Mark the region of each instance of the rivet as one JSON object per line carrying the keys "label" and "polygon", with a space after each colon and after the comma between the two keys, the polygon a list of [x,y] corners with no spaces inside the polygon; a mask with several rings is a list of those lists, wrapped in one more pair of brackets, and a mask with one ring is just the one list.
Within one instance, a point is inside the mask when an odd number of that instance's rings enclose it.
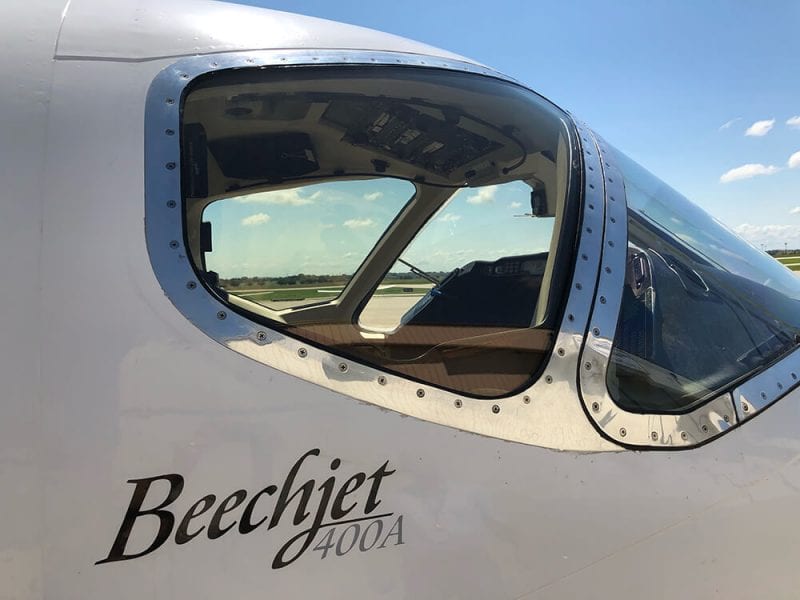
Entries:
{"label": "rivet", "polygon": [[386,377],[382,375],[380,376],[378,376],[377,381],[379,385],[386,385],[387,381]]}
{"label": "rivet", "polygon": [[588,166],[588,170],[590,171],[594,171],[593,167],[592,166]]}
{"label": "rivet", "polygon": [[582,285],[581,283],[577,283],[576,282],[575,287],[577,290],[581,290],[582,289]]}
{"label": "rivet", "polygon": [[594,206],[593,204],[589,204],[588,207],[590,210],[594,210]]}
{"label": "rivet", "polygon": [[169,242],[169,247],[172,249],[176,249],[179,247],[179,243],[177,240],[173,240]]}
{"label": "rivet", "polygon": [[217,62],[213,62],[209,64],[211,64],[211,67],[217,67],[218,65],[218,63]]}
{"label": "rivet", "polygon": [[177,204],[175,200],[169,200],[168,202],[167,200],[166,206],[169,208],[174,208],[178,205]]}
{"label": "rivet", "polygon": [[616,223],[616,219],[614,217],[610,217],[610,222],[612,223]]}
{"label": "rivet", "polygon": [[658,439],[658,434],[656,431],[652,431],[651,434],[651,438],[653,441],[657,441]]}
{"label": "rivet", "polygon": [[593,231],[591,227],[587,227],[586,230],[587,233],[591,234]]}
{"label": "rivet", "polygon": [[264,342],[267,338],[267,334],[263,331],[258,331],[256,334],[256,340]]}
{"label": "rivet", "polygon": [[606,299],[605,296],[600,296],[599,300],[601,304],[605,304],[606,303]]}
{"label": "rivet", "polygon": [[338,364],[338,368],[340,372],[345,373],[348,371],[348,366],[346,363],[342,362]]}
{"label": "rivet", "polygon": [[588,255],[586,254],[582,254],[581,256],[582,260],[587,261],[588,261]]}
{"label": "rivet", "polygon": [[625,428],[620,428],[619,433],[620,437],[625,437],[627,434],[627,432]]}
{"label": "rivet", "polygon": [[592,366],[590,362],[586,362],[584,365],[585,370],[591,370]]}
{"label": "rivet", "polygon": [[425,391],[421,388],[416,391],[416,393],[417,397],[422,398],[425,396]]}
{"label": "rivet", "polygon": [[794,371],[793,373],[792,371],[791,376],[793,380],[797,380],[797,375]]}
{"label": "rivet", "polygon": [[778,389],[781,390],[783,389],[783,384],[779,382],[777,384]]}
{"label": "rivet", "polygon": [[564,348],[558,348],[557,350],[557,354],[560,356],[564,356],[565,355],[565,351]]}
{"label": "rivet", "polygon": [[600,335],[600,331],[599,328],[593,328],[592,332],[594,336],[598,336]]}
{"label": "rivet", "polygon": [[298,357],[304,358],[307,357],[308,353],[307,349],[302,347],[297,350]]}
{"label": "rivet", "polygon": [[461,408],[462,406],[462,400],[458,399],[457,398],[454,402],[455,407],[457,408]]}
{"label": "rivet", "polygon": [[762,391],[760,394],[760,397],[765,400],[767,399],[767,395],[766,392]]}
{"label": "rivet", "polygon": [[174,162],[167,162],[165,166],[167,170],[174,170],[176,167],[176,163]]}
{"label": "rivet", "polygon": [[[593,184],[589,184],[589,188],[593,190],[594,189],[594,185]],[[594,208],[591,206],[590,204],[590,208]]]}
{"label": "rivet", "polygon": [[686,441],[687,439],[688,441],[688,434],[684,431],[682,431],[680,435],[682,440]]}
{"label": "rivet", "polygon": [[614,196],[610,196],[610,199],[612,202],[615,201],[615,197]]}
{"label": "rivet", "polygon": [[597,412],[600,410],[600,406],[598,402],[593,402],[591,406],[593,411],[596,412]]}
{"label": "rivet", "polygon": [[568,321],[573,322],[575,318],[573,314],[568,314]]}
{"label": "rivet", "polygon": [[173,136],[175,133],[176,132],[172,129],[169,129],[169,128],[165,130],[165,134],[169,136]]}
{"label": "rivet", "polygon": [[609,240],[608,243],[609,247],[614,247],[615,245],[614,241],[613,240]]}
{"label": "rivet", "polygon": [[173,98],[166,98],[166,104],[171,105],[175,102]]}
{"label": "rivet", "polygon": [[500,408],[499,405],[496,404],[492,406],[492,411],[494,414],[498,414],[500,412]]}
{"label": "rivet", "polygon": [[605,272],[608,274],[609,274],[613,271],[612,270],[610,267],[606,266],[605,268]]}
{"label": "rivet", "polygon": [[615,182],[614,181],[613,179],[609,177],[608,180],[611,183]]}
{"label": "rivet", "polygon": [[181,73],[180,76],[183,79],[188,79],[188,75],[185,73]]}
{"label": "rivet", "polygon": [[729,415],[725,414],[727,415],[723,415],[723,420],[727,423],[731,422],[730,421],[730,419]]}
{"label": "rivet", "polygon": [[551,384],[552,384],[553,380],[553,378],[551,375],[547,375],[545,378],[546,383]]}
{"label": "rivet", "polygon": [[523,396],[523,403],[528,404],[529,404],[531,400],[529,396],[528,395],[524,395],[526,396]]}
{"label": "rivet", "polygon": [[196,288],[197,284],[195,281],[188,281],[186,284],[187,289],[192,290]]}
{"label": "rivet", "polygon": [[227,316],[226,312],[224,311],[218,311],[216,314],[217,319],[221,320],[225,320]]}

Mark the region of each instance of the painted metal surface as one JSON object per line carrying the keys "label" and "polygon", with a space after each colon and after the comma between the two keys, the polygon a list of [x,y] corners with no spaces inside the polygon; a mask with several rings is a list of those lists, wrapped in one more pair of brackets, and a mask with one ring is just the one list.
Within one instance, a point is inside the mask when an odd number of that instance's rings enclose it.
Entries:
{"label": "painted metal surface", "polygon": [[[144,233],[145,91],[172,59],[141,62],[52,59],[62,6],[27,2],[0,25],[15,51],[3,55],[3,70],[19,87],[0,89],[4,118],[0,233],[3,280],[14,284],[3,299],[0,371],[4,393],[0,409],[0,511],[4,516],[0,548],[0,598],[133,598],[264,597],[384,598],[747,597],[792,598],[800,587],[797,550],[800,477],[800,392],[794,391],[726,435],[686,452],[560,452],[476,435],[386,411],[256,362],[211,340],[172,306],[151,269]],[[203,495],[255,490],[285,479],[292,464],[312,447],[322,450],[303,473],[319,479],[328,475],[332,458],[342,458],[341,472],[370,471],[385,460],[395,471],[380,491],[384,509],[405,516],[404,544],[339,556],[310,550],[293,565],[274,571],[269,561],[296,530],[287,519],[273,529],[209,539],[205,532],[182,546],[171,540],[146,557],[95,566],[108,553],[134,489],[128,480],[174,473],[185,478],[184,490],[169,508],[180,518]],[[142,550],[156,533],[157,520],[137,522],[131,541]],[[552,395],[552,415],[572,413]],[[164,497],[148,497],[154,507]]]}

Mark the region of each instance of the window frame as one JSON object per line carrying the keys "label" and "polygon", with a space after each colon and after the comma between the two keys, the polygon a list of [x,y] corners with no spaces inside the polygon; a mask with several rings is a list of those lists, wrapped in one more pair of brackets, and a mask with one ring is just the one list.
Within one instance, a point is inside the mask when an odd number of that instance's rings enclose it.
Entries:
{"label": "window frame", "polygon": [[[568,244],[571,256],[588,256],[584,261],[558,259],[569,268],[567,294],[552,353],[538,379],[522,391],[489,401],[469,398],[347,359],[268,327],[240,313],[207,290],[195,273],[187,252],[186,230],[181,207],[180,135],[181,100],[188,84],[195,78],[223,69],[334,65],[400,65],[429,69],[443,69],[499,79],[520,86],[518,82],[484,67],[472,63],[427,56],[387,52],[300,50],[243,52],[183,58],[163,70],[154,80],[147,95],[145,115],[145,236],[153,270],[169,301],[194,325],[218,343],[242,355],[338,393],[426,421],[497,438],[561,450],[586,451],[620,450],[620,446],[600,437],[584,415],[579,399],[576,376],[581,341],[585,332],[599,265],[602,224],[594,207],[603,202],[599,190],[584,188],[581,177],[570,177],[570,192],[580,194],[580,215],[575,216],[586,230]],[[580,170],[580,138],[569,115],[564,116],[574,168]]]}

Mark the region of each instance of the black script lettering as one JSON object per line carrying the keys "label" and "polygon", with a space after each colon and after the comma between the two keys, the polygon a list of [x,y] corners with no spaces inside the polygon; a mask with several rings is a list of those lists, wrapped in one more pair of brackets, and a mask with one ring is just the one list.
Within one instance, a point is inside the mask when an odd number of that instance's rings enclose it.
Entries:
{"label": "black script lettering", "polygon": [[364,510],[365,514],[371,513],[382,502],[376,498],[383,478],[395,473],[395,470],[387,471],[388,464],[388,460],[369,477],[373,482]]}
{"label": "black script lettering", "polygon": [[291,469],[284,483],[277,501],[272,519],[268,527],[270,529],[277,526],[284,511],[288,505],[296,496],[302,492],[302,496],[299,502],[293,523],[297,526],[310,515],[305,509],[314,490],[315,482],[313,479],[308,481],[290,496],[289,494],[297,473],[305,459],[310,456],[317,456],[321,453],[319,449],[312,449],[299,458]]}
{"label": "black script lettering", "polygon": [[[291,563],[304,553],[315,537],[324,519],[329,501],[332,494],[335,481],[335,475],[324,481],[317,490],[322,491],[322,496],[318,504],[316,513],[311,527],[295,537],[281,549],[273,562],[273,568],[279,568]],[[306,538],[302,544],[294,557],[286,562],[283,560],[283,555],[289,547],[291,543],[301,538],[304,534]],[[341,460],[337,458],[332,461],[330,466],[331,470],[337,470],[341,463]],[[295,520],[295,525],[300,524]],[[276,562],[281,565],[276,567]],[[313,480],[307,483],[313,483]]]}
{"label": "black script lettering", "polygon": [[[152,552],[162,545],[169,537],[173,527],[175,518],[171,512],[163,509],[175,501],[183,490],[184,480],[180,474],[166,474],[155,477],[127,480],[136,486],[116,538],[107,557],[97,562],[99,564],[132,559],[144,556]],[[153,515],[159,519],[159,530],[151,545],[141,552],[125,555],[126,545],[136,519],[146,515]],[[170,483],[169,493],[163,502],[152,509],[142,510],[142,504],[152,483],[159,480],[164,480]]]}
{"label": "black script lettering", "polygon": [[390,530],[383,542],[379,547],[380,549],[385,547],[390,537],[396,536],[397,540],[395,545],[401,545],[404,543],[402,539],[402,529],[403,515],[400,515]]}
{"label": "black script lettering", "polygon": [[277,487],[274,485],[269,485],[253,496],[246,506],[240,520],[238,529],[241,534],[248,534],[254,530],[266,521],[268,517],[266,515],[256,523],[254,525],[251,520],[254,507],[259,498],[265,494],[272,496],[277,491]]}
{"label": "black script lettering", "polygon": [[242,489],[235,492],[223,500],[215,512],[208,526],[208,535],[209,539],[215,539],[221,536],[237,524],[235,520],[224,528],[220,528],[220,523],[222,516],[226,513],[231,511],[240,505],[246,499],[246,491]]}
{"label": "black script lettering", "polygon": [[196,502],[191,506],[181,521],[176,531],[175,538],[175,542],[180,545],[188,542],[202,532],[205,526],[201,526],[196,532],[192,533],[187,532],[190,521],[196,517],[201,515],[210,509],[216,499],[216,495],[209,494]]}
{"label": "black script lettering", "polygon": [[[355,491],[363,484],[366,479],[365,473],[359,472],[348,479],[336,495],[331,508],[331,517],[335,520],[342,519],[356,507],[357,503],[355,500],[347,509],[343,508],[342,503],[347,495]],[[352,489],[348,489],[351,483],[355,484]]]}

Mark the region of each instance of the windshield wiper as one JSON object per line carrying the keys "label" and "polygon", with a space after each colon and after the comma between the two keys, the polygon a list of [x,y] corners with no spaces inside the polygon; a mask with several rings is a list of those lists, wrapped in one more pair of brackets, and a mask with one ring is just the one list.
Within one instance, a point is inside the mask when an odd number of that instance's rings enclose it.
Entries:
{"label": "windshield wiper", "polygon": [[400,258],[397,259],[397,260],[407,266],[411,271],[413,273],[423,278],[437,286],[441,283],[439,280],[418,268],[406,261]]}

